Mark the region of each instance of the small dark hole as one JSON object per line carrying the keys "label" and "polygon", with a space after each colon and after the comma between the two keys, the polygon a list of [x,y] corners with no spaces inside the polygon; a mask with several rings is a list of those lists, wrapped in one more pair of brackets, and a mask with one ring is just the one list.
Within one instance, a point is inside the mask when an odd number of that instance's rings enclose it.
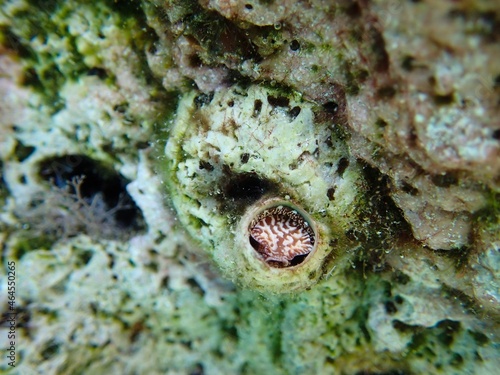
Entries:
{"label": "small dark hole", "polygon": [[253,8],[254,7],[250,4],[245,4],[245,8],[248,10],[252,10]]}
{"label": "small dark hole", "polygon": [[188,285],[198,293],[202,295],[205,294],[205,291],[195,278],[188,278],[186,281]]}
{"label": "small dark hole", "polygon": [[40,354],[43,360],[47,360],[49,359],[59,352],[60,345],[57,343],[53,341],[49,341],[45,346],[45,347],[41,352]]}
{"label": "small dark hole", "polygon": [[86,265],[89,263],[93,256],[93,251],[87,250],[83,251],[79,255],[79,259],[82,263],[82,265]]}
{"label": "small dark hole", "polygon": [[453,94],[450,94],[446,95],[435,95],[434,97],[434,101],[436,105],[448,105],[453,103],[454,99],[454,95]]}
{"label": "small dark hole", "polygon": [[387,313],[391,315],[395,314],[398,310],[396,306],[393,302],[389,301],[385,303],[385,309]]}
{"label": "small dark hole", "polygon": [[289,104],[289,99],[285,97],[278,97],[268,96],[267,99],[269,104],[273,106],[283,107],[287,107]]}
{"label": "small dark hole", "polygon": [[266,193],[271,187],[271,183],[267,180],[259,178],[257,174],[253,173],[244,173],[231,177],[224,188],[225,196],[236,200],[254,200],[258,199]]}
{"label": "small dark hole", "polygon": [[458,353],[453,353],[452,357],[450,361],[450,365],[454,366],[455,367],[459,367],[463,364],[464,360],[462,356]]}
{"label": "small dark hole", "polygon": [[128,105],[128,103],[124,103],[122,104],[118,104],[113,107],[113,110],[119,113],[123,114],[127,111]]}
{"label": "small dark hole", "polygon": [[158,51],[157,52],[157,47],[153,44],[148,48],[148,52],[153,55],[157,53]]}
{"label": "small dark hole", "polygon": [[23,162],[25,160],[35,151],[35,147],[29,146],[25,146],[22,142],[18,141],[14,150],[14,154],[16,155],[17,159],[19,162]]}
{"label": "small dark hole", "polygon": [[292,40],[290,44],[290,48],[292,51],[296,51],[300,49],[300,44],[297,40],[293,39],[295,40]]}
{"label": "small dark hole", "polygon": [[483,346],[489,343],[490,340],[489,339],[486,335],[480,332],[472,331],[468,332],[470,333],[477,345]]}
{"label": "small dark hole", "polygon": [[458,181],[457,177],[450,173],[444,173],[446,174],[438,175],[433,175],[431,178],[432,182],[438,187],[447,188],[458,183]]}
{"label": "small dark hole", "polygon": [[493,139],[500,140],[500,129],[497,129],[493,131],[492,135]]}
{"label": "small dark hole", "polygon": [[341,178],[349,165],[349,160],[345,158],[341,158],[339,161],[337,168],[337,173]]}
{"label": "small dark hole", "polygon": [[419,192],[417,188],[414,187],[408,183],[404,181],[403,181],[401,185],[401,189],[406,193],[410,195],[414,196],[418,195]]}
{"label": "small dark hole", "polygon": [[354,18],[358,18],[362,15],[362,11],[361,7],[358,2],[354,1],[346,8],[346,14],[351,17]]}
{"label": "small dark hole", "polygon": [[337,112],[339,107],[338,105],[339,104],[334,101],[330,101],[323,104],[322,106],[325,111],[332,114]]}
{"label": "small dark hole", "polygon": [[289,114],[293,121],[300,113],[301,111],[301,108],[298,106],[294,106],[289,112]]}
{"label": "small dark hole", "polygon": [[496,76],[494,80],[494,86],[495,88],[500,87],[500,74]]}
{"label": "small dark hole", "polygon": [[382,87],[377,91],[377,95],[379,98],[388,99],[394,97],[396,93],[396,89],[392,86],[384,86],[386,87]]}
{"label": "small dark hole", "polygon": [[330,201],[333,201],[335,199],[334,196],[335,192],[335,188],[329,188],[327,192],[327,196]]}
{"label": "small dark hole", "polygon": [[193,54],[188,57],[189,65],[190,66],[194,68],[198,68],[203,66],[204,65],[203,62],[198,54]]}
{"label": "small dark hole", "polygon": [[200,160],[199,164],[199,168],[202,169],[204,169],[208,171],[213,171],[214,169],[214,168],[210,163],[206,161]]}
{"label": "small dark hole", "polygon": [[88,76],[96,76],[101,79],[103,79],[107,78],[108,75],[105,69],[97,67],[93,67],[89,69],[87,73]]}
{"label": "small dark hole", "polygon": [[406,71],[412,71],[414,68],[415,58],[411,56],[405,56],[402,61],[401,64],[402,69]]}
{"label": "small dark hole", "polygon": [[256,117],[260,114],[262,108],[262,104],[263,104],[261,100],[258,99],[254,101],[254,105],[253,116]]}
{"label": "small dark hole", "polygon": [[240,160],[242,164],[246,164],[249,160],[250,156],[248,153],[244,153],[240,155]]}
{"label": "small dark hole", "polygon": [[194,98],[194,101],[196,108],[200,108],[206,105],[210,104],[213,98],[214,94],[213,92],[207,94],[203,93],[199,95]]}
{"label": "small dark hole", "polygon": [[388,124],[384,119],[380,118],[379,117],[376,121],[375,125],[380,128],[385,128]]}

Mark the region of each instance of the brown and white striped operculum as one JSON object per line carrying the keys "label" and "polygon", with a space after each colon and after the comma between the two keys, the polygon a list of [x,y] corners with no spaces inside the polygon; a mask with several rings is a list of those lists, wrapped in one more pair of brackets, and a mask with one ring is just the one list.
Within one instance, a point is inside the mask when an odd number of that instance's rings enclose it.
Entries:
{"label": "brown and white striped operculum", "polygon": [[272,200],[262,206],[254,214],[248,226],[248,239],[251,246],[255,251],[255,256],[272,267],[279,268],[293,267],[302,264],[314,250],[317,242],[316,232],[305,212],[297,207],[294,207],[290,202]]}

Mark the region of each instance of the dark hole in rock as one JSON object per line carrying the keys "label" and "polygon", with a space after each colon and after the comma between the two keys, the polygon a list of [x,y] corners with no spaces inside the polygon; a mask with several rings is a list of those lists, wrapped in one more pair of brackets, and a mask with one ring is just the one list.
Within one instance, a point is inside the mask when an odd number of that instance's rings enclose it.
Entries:
{"label": "dark hole in rock", "polygon": [[492,137],[497,140],[500,140],[500,129],[497,129],[492,132]]}
{"label": "dark hole in rock", "polygon": [[120,103],[122,104],[118,104],[113,107],[113,110],[119,113],[124,114],[127,110],[129,105],[127,104],[129,103]]}
{"label": "dark hole in rock", "polygon": [[450,94],[446,95],[435,95],[434,97],[434,101],[436,105],[448,105],[453,103],[454,99],[454,95],[453,94]]}
{"label": "dark hole in rock", "polygon": [[60,345],[54,341],[52,339],[51,341],[47,342],[45,346],[42,350],[40,354],[43,360],[48,360],[59,352]]}
{"label": "dark hole in rock", "polygon": [[410,195],[414,196],[418,195],[419,192],[417,188],[414,187],[408,183],[404,181],[401,184],[401,190],[406,193]]}
{"label": "dark hole in rock", "polygon": [[206,105],[210,104],[213,98],[214,94],[213,92],[207,94],[203,93],[199,95],[194,98],[194,103],[196,107],[196,108],[200,108]]}
{"label": "dark hole in rock", "polygon": [[396,306],[393,302],[389,301],[385,303],[385,309],[388,314],[391,315],[395,314],[398,310]]}
{"label": "dark hole in rock", "polygon": [[206,161],[200,160],[199,165],[199,169],[203,169],[209,171],[213,171],[214,169],[214,168],[210,163]]}
{"label": "dark hole in rock", "polygon": [[489,343],[490,340],[489,339],[486,335],[480,332],[473,331],[469,331],[469,333],[473,338],[477,345],[483,346]]}
{"label": "dark hole in rock", "polygon": [[495,87],[500,87],[500,74],[496,76],[494,80],[494,87],[497,88]]}
{"label": "dark hole in rock", "polygon": [[260,177],[254,173],[243,173],[230,176],[230,177],[223,189],[226,197],[239,201],[253,201],[259,199],[273,188],[273,184],[269,181]]}
{"label": "dark hole in rock", "polygon": [[87,73],[88,76],[96,76],[101,79],[103,79],[107,78],[108,75],[105,69],[97,67],[93,67],[89,69]]}
{"label": "dark hole in rock", "polygon": [[378,118],[375,123],[376,126],[380,128],[385,128],[388,124],[384,119],[380,118]]}
{"label": "dark hole in rock", "polygon": [[198,68],[203,66],[204,65],[202,60],[198,54],[196,52],[188,57],[189,65],[190,66],[194,68]]}
{"label": "dark hole in rock", "polygon": [[415,67],[415,58],[411,56],[408,55],[404,57],[401,63],[401,66],[403,70],[408,71],[408,72],[413,70]]}
{"label": "dark hole in rock", "polygon": [[289,104],[289,99],[285,97],[274,97],[269,95],[267,98],[269,104],[276,107],[287,107]]}
{"label": "dark hole in rock", "polygon": [[335,198],[334,196],[335,192],[335,188],[329,188],[327,191],[327,196],[330,201],[334,200]]}
{"label": "dark hole in rock", "polygon": [[22,142],[18,141],[15,148],[14,152],[16,156],[18,161],[22,162],[28,158],[35,150],[35,147],[29,146],[25,146]]}
{"label": "dark hole in rock", "polygon": [[142,213],[130,196],[126,190],[126,185],[130,182],[115,171],[102,165],[99,161],[92,159],[85,155],[74,154],[50,158],[45,160],[40,163],[39,174],[41,178],[51,183],[56,187],[62,189],[68,189],[71,194],[76,194],[74,186],[70,183],[73,179],[84,177],[79,189],[82,197],[90,206],[96,197],[100,196],[108,211],[115,209],[113,216],[116,224],[123,228],[134,227],[138,226],[142,219]]}
{"label": "dark hole in rock", "polygon": [[349,165],[349,160],[345,158],[341,158],[338,163],[337,169],[337,173],[341,178]]}
{"label": "dark hole in rock", "polygon": [[444,173],[446,174],[438,175],[433,175],[431,178],[432,182],[438,187],[447,188],[458,183],[458,179],[457,178],[454,174],[450,173]]}
{"label": "dark hole in rock", "polygon": [[253,116],[255,117],[259,115],[262,108],[262,104],[263,104],[261,100],[257,99],[256,101],[255,99],[254,105]]}
{"label": "dark hole in rock", "polygon": [[322,106],[325,111],[332,114],[337,112],[339,107],[338,105],[339,104],[334,101],[331,101],[324,103]]}
{"label": "dark hole in rock", "polygon": [[186,281],[190,288],[198,294],[200,295],[204,295],[205,293],[204,289],[203,288],[198,282],[195,278],[188,278]]}
{"label": "dark hole in rock", "polygon": [[383,37],[381,32],[374,27],[376,26],[370,26],[366,33],[369,39],[371,39],[372,44],[373,60],[376,71],[381,72],[385,72],[389,70],[390,62],[389,55],[386,49],[384,37]]}
{"label": "dark hole in rock", "polygon": [[462,328],[460,322],[455,321],[447,319],[437,322],[436,326],[441,332],[437,336],[438,340],[445,345],[449,346],[453,343],[455,334]]}
{"label": "dark hole in rock", "polygon": [[78,255],[77,253],[78,258],[80,261],[82,265],[86,265],[89,263],[93,256],[93,251],[87,250],[82,250]]}
{"label": "dark hole in rock", "polygon": [[345,9],[347,15],[353,18],[359,18],[362,14],[362,9],[358,2],[354,1],[354,2],[347,6],[346,11]]}
{"label": "dark hole in rock", "polygon": [[397,92],[395,88],[392,86],[386,86],[379,88],[377,91],[377,96],[380,98],[385,99],[389,99],[395,96],[396,92]]}
{"label": "dark hole in rock", "polygon": [[151,45],[150,45],[148,49],[148,53],[153,54],[153,55],[157,53],[158,52],[157,47],[153,44]]}
{"label": "dark hole in rock", "polygon": [[297,40],[293,39],[295,40],[292,40],[290,44],[290,48],[292,51],[296,51],[300,49],[300,44]]}
{"label": "dark hole in rock", "polygon": [[245,164],[249,161],[250,155],[249,153],[244,153],[240,155],[240,160],[242,164]]}
{"label": "dark hole in rock", "polygon": [[302,109],[298,106],[296,106],[292,108],[288,113],[292,120],[292,121],[300,114],[301,110]]}
{"label": "dark hole in rock", "polygon": [[247,86],[252,83],[251,82],[250,78],[246,76],[243,76],[238,70],[234,69],[229,69],[226,76],[224,77],[223,82],[224,83],[230,85],[232,85],[238,83],[242,86]]}

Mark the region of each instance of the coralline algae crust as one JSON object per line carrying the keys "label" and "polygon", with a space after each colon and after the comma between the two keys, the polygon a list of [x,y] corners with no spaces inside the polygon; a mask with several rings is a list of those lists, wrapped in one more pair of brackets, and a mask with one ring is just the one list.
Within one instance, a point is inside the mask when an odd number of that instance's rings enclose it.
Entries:
{"label": "coralline algae crust", "polygon": [[[498,373],[499,271],[499,200],[498,55],[498,8],[491,2],[464,2],[228,1],[53,1],[5,0],[0,6],[0,170],[4,184],[0,183],[0,244],[3,263],[0,284],[7,285],[7,262],[16,261],[17,361],[15,369],[2,360],[0,373],[13,374],[260,374],[494,374]],[[321,244],[302,263],[283,268],[269,267],[248,243],[247,219],[271,202],[287,205],[308,218]],[[120,227],[116,221],[102,221],[104,212],[86,206],[64,190],[64,180],[84,174],[78,162],[101,174],[104,169],[131,182],[112,194],[129,193],[144,221],[138,226]],[[41,176],[52,165],[70,170],[54,185]],[[1,293],[2,314],[9,314],[8,293]],[[168,118],[180,95],[184,95],[173,123]],[[82,216],[88,225],[72,227],[67,224]],[[87,200],[103,205],[99,190]],[[219,270],[244,287],[239,288],[220,275]],[[8,350],[7,335],[2,335],[2,351]],[[226,86],[249,81],[255,86]],[[163,145],[171,135],[167,157]],[[165,204],[171,197],[176,210]],[[191,241],[184,228],[200,243]],[[307,287],[299,292],[278,293]]]}
{"label": "coralline algae crust", "polygon": [[[195,237],[229,277],[243,285],[276,292],[304,288],[318,279],[323,261],[333,250],[337,257],[345,252],[350,245],[345,233],[352,227],[356,218],[356,204],[365,185],[359,167],[350,157],[343,141],[336,137],[330,126],[315,123],[321,109],[313,104],[302,100],[298,94],[262,85],[254,85],[247,88],[238,86],[211,94],[189,93],[181,100],[174,125],[166,149],[169,177],[170,194],[182,222],[190,233]],[[247,227],[253,212],[270,199],[282,200],[307,212],[317,228],[317,250],[303,263],[290,269],[272,269],[247,253],[250,246]]]}

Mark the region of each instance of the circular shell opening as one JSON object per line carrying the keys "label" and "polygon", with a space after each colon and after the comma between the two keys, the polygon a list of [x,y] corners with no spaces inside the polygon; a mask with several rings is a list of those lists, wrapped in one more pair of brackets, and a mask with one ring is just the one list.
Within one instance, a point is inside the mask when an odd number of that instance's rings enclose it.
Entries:
{"label": "circular shell opening", "polygon": [[279,268],[284,268],[296,266],[304,262],[308,256],[313,252],[316,242],[316,234],[309,221],[297,210],[291,207],[281,204],[275,206],[269,207],[257,213],[250,223],[248,230],[250,244],[255,251],[258,258],[267,263],[270,267]]}

